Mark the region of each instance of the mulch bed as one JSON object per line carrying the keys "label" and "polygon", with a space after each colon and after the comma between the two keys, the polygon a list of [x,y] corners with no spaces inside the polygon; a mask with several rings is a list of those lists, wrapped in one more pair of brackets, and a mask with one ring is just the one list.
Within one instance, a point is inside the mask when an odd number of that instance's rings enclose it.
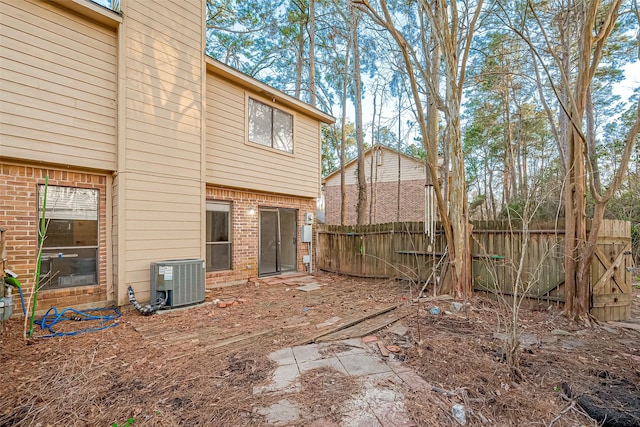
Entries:
{"label": "mulch bed", "polygon": [[[0,338],[3,387],[0,403],[0,426],[57,425],[73,426],[125,424],[131,418],[136,426],[256,426],[266,424],[255,409],[272,403],[278,396],[253,395],[253,387],[268,382],[275,367],[266,355],[275,350],[300,343],[322,332],[315,326],[336,316],[342,319],[356,318],[402,302],[409,315],[401,321],[409,330],[401,337],[387,328],[375,333],[384,345],[398,345],[400,352],[390,355],[413,369],[435,389],[426,393],[405,392],[407,409],[417,425],[457,425],[450,412],[455,402],[465,405],[468,425],[595,425],[597,415],[588,416],[584,410],[592,403],[615,402],[615,408],[631,408],[637,403],[640,380],[640,331],[597,324],[590,328],[570,323],[554,306],[544,311],[522,309],[520,325],[523,333],[539,340],[518,350],[522,380],[515,382],[505,361],[505,343],[496,334],[504,332],[505,309],[497,302],[477,297],[471,300],[466,312],[430,315],[431,303],[408,304],[419,289],[410,283],[356,279],[322,273],[315,277],[323,289],[310,292],[297,291],[294,285],[273,279],[208,291],[206,304],[146,317],[126,308],[117,327],[70,337],[40,338],[24,343],[22,319],[12,319],[4,324]],[[300,393],[288,394],[313,417],[339,422],[341,404],[356,392],[348,378],[328,369],[305,372]],[[247,300],[224,309],[211,302],[224,296]],[[612,390],[625,390],[633,399],[602,394]],[[634,314],[640,305],[639,290],[634,294]],[[167,338],[157,330],[173,333]],[[226,338],[229,344],[214,346]],[[440,302],[444,312],[449,303]]]}

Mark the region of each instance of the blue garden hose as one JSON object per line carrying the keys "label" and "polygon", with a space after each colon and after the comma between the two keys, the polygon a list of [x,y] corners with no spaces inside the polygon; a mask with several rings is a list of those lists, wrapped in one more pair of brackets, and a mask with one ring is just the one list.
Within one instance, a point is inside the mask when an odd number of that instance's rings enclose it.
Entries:
{"label": "blue garden hose", "polygon": [[23,294],[22,287],[18,287],[18,289],[21,301],[22,311],[24,316],[26,317],[26,309],[25,302]]}
{"label": "blue garden hose", "polygon": [[[94,332],[111,328],[118,325],[117,319],[121,317],[121,313],[114,307],[90,309],[82,311],[71,308],[67,308],[59,313],[57,307],[52,307],[47,311],[43,317],[38,323],[43,330],[47,330],[51,333],[42,337],[46,338],[64,336],[73,336],[81,333],[90,332]],[[66,332],[56,332],[53,328],[55,325],[63,321],[88,321],[90,320],[100,320],[98,326],[90,328],[83,328],[78,330]],[[113,313],[104,315],[89,314],[93,312],[100,312],[103,311],[109,311]],[[74,313],[70,316],[66,316],[67,313]],[[51,312],[51,319],[49,317]]]}

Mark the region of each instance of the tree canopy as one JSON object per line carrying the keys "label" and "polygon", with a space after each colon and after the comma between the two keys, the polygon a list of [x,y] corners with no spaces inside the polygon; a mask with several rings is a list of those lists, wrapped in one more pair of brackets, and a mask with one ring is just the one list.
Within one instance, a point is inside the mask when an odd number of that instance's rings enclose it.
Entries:
{"label": "tree canopy", "polygon": [[[586,231],[585,220],[598,221],[606,217],[631,220],[636,234],[640,234],[640,207],[639,87],[629,87],[625,67],[640,60],[640,12],[637,0],[506,1],[380,0],[279,0],[273,1],[207,0],[208,54],[287,93],[341,118],[335,125],[322,130],[322,172],[326,175],[373,144],[385,144],[425,160],[431,175],[424,178],[436,186],[440,216],[445,225],[456,277],[452,280],[458,293],[469,290],[465,252],[468,236],[466,225],[470,219],[496,219],[517,215],[528,218],[567,219],[565,226],[571,235],[565,248],[569,307],[575,318],[585,313],[589,258],[593,256],[593,234]],[[525,212],[531,201],[536,201],[534,210]]]}

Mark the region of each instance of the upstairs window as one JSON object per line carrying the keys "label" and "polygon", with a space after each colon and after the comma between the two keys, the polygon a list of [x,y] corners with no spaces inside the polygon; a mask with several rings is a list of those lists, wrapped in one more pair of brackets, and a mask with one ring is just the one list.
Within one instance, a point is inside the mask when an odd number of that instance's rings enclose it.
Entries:
{"label": "upstairs window", "polygon": [[250,142],[262,145],[293,154],[293,115],[255,100],[249,97],[249,140]]}

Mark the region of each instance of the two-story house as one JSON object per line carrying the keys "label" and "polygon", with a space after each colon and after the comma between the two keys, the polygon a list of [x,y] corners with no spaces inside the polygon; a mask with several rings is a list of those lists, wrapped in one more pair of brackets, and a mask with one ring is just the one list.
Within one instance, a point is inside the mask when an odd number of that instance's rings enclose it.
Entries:
{"label": "two-story house", "polygon": [[[427,181],[425,160],[415,158],[384,145],[376,145],[363,152],[367,197],[366,214],[367,222],[378,223],[413,221],[425,221],[425,185]],[[341,214],[341,169],[336,169],[325,177],[323,181],[324,209],[324,223],[329,224],[340,224]],[[346,205],[345,225],[353,225],[357,223],[357,204],[358,194],[357,159],[353,159],[345,165]]]}
{"label": "two-story house", "polygon": [[160,1],[120,0],[117,12],[88,0],[0,0],[0,228],[5,229],[7,266],[18,273],[25,288],[34,287],[38,250],[38,222],[44,216],[48,228],[42,249],[42,287],[39,298],[39,312],[53,306],[88,307],[127,302],[127,286],[132,286],[141,301],[149,299],[150,264],[161,259],[205,259],[207,285],[245,281],[251,277],[306,269],[302,259],[309,249],[299,241],[306,212],[314,212],[320,189],[320,125],[334,122],[332,117],[206,56],[205,0]]}

